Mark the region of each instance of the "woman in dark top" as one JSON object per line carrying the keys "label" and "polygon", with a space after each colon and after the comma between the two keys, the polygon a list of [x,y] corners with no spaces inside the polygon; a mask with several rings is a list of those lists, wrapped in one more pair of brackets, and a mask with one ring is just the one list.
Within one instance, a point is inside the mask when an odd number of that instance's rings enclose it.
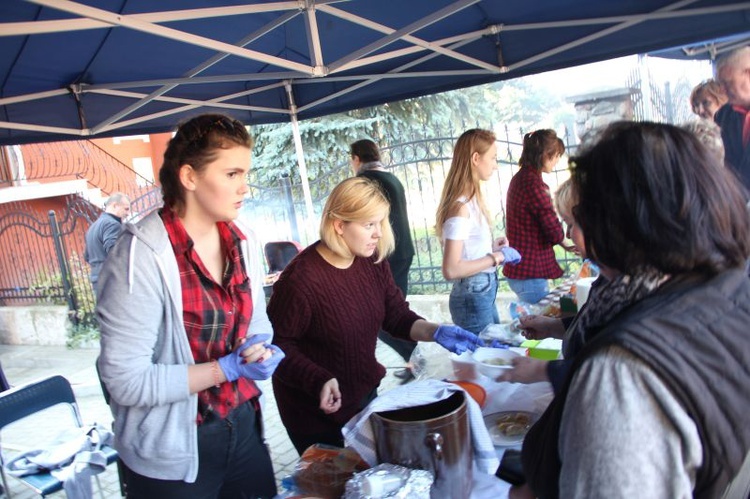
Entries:
{"label": "woman in dark top", "polygon": [[584,234],[586,254],[596,260],[607,280],[592,294],[565,335],[581,345],[560,391],[523,440],[522,463],[531,490],[514,489],[510,497],[532,497],[621,498],[643,495],[650,497],[720,498],[750,452],[750,427],[746,422],[750,404],[750,344],[747,340],[747,325],[750,320],[750,285],[744,267],[750,251],[750,217],[746,209],[743,189],[736,177],[705,149],[695,136],[675,126],[653,123],[617,122],[608,126],[597,144],[571,160],[572,180],[579,198],[573,213]]}
{"label": "woman in dark top", "polygon": [[481,342],[475,335],[456,326],[431,323],[412,312],[393,279],[386,258],[393,247],[393,235],[388,219],[389,203],[376,183],[364,178],[355,177],[345,180],[334,188],[324,208],[320,228],[321,239],[304,250],[286,267],[275,285],[268,307],[268,314],[273,326],[276,342],[287,354],[273,376],[274,393],[282,421],[296,449],[301,453],[315,442],[343,447],[342,426],[374,398],[386,369],[376,361],[375,352],[378,330],[383,329],[400,338],[413,341],[436,341],[446,348],[456,353],[475,349]]}
{"label": "woman in dark top", "polygon": [[507,279],[509,285],[521,301],[533,304],[539,302],[549,291],[548,279],[555,279],[562,276],[563,272],[556,260],[554,246],[563,242],[564,236],[562,226],[555,213],[548,186],[543,182],[542,173],[550,173],[564,152],[564,145],[553,130],[544,129],[525,134],[523,141],[523,151],[519,161],[520,169],[512,179],[508,189],[506,211],[506,235],[510,245],[518,250],[523,258],[518,265],[503,267],[503,274]]}

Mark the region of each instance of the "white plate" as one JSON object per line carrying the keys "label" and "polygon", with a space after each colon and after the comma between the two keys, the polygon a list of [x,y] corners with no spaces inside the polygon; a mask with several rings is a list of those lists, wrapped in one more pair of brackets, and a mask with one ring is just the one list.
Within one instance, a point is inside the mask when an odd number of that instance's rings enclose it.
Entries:
{"label": "white plate", "polygon": [[[520,444],[523,440],[528,430],[538,418],[538,415],[525,411],[504,411],[484,416],[484,421],[490,435],[493,445],[498,446],[510,446]],[[513,419],[519,416],[528,418],[528,424],[522,434],[509,436],[504,434],[498,427],[498,420],[507,417]]]}

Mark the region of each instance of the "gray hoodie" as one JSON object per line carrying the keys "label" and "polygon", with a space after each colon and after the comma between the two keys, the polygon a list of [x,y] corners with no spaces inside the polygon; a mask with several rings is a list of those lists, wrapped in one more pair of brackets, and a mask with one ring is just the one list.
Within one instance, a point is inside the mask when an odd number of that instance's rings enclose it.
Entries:
{"label": "gray hoodie", "polygon": [[[102,379],[111,395],[110,404],[114,417],[115,446],[123,462],[136,473],[157,479],[195,482],[198,469],[197,426],[197,394],[190,394],[188,384],[188,366],[194,363],[183,322],[182,294],[177,262],[164,225],[157,212],[153,212],[137,224],[126,224],[123,233],[110,253],[99,276],[96,312],[101,332],[101,351],[98,363]],[[248,334],[273,333],[266,312],[260,249],[252,233],[237,224],[247,238],[243,245],[243,255],[252,290],[253,311]]]}

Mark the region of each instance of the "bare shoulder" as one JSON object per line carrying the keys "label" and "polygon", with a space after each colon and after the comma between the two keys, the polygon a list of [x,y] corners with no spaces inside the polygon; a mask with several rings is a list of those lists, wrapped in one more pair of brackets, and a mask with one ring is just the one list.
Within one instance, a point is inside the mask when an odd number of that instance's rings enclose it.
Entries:
{"label": "bare shoulder", "polygon": [[458,217],[469,218],[469,211],[467,203],[457,200],[450,205],[447,214],[447,218]]}

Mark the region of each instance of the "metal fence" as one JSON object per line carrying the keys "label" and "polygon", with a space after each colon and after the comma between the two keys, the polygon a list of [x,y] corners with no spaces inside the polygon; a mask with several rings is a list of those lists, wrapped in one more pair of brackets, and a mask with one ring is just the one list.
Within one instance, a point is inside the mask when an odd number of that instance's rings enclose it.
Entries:
{"label": "metal fence", "polygon": [[[442,257],[441,245],[435,236],[435,216],[444,180],[450,167],[453,148],[458,137],[454,133],[427,138],[417,138],[383,147],[381,151],[382,161],[386,169],[395,175],[405,187],[409,217],[416,253],[410,272],[410,294],[437,294],[450,292],[450,284],[443,278],[441,269]],[[305,246],[317,240],[320,215],[328,195],[336,184],[353,174],[347,158],[339,158],[326,175],[309,183],[314,213],[307,213],[301,185],[292,183],[290,177],[285,176],[269,187],[253,185],[243,207],[241,217],[255,230],[262,242],[282,240],[295,240]],[[518,171],[517,160],[522,148],[522,132],[510,130],[506,127],[494,127],[498,136],[499,167],[494,176],[485,186],[486,199],[490,212],[495,214],[493,228],[496,236],[505,232],[505,198],[510,179]],[[559,183],[568,178],[567,165],[562,165],[547,179],[553,193]],[[560,253],[560,261],[567,273],[577,258]],[[565,140],[569,150],[576,148],[567,135]]]}
{"label": "metal fence", "polygon": [[94,295],[89,280],[89,269],[83,258],[85,245],[84,234],[91,223],[98,215],[98,209],[77,196],[68,196],[63,210],[49,210],[46,217],[32,209],[28,204],[19,202],[0,205],[0,269],[0,305],[21,305],[39,303],[50,303],[68,305],[70,316],[72,324],[93,324]]}
{"label": "metal fence", "polygon": [[[89,268],[83,258],[86,231],[101,211],[79,196],[69,196],[61,209],[35,215],[35,211],[26,203],[8,203],[0,206],[0,304],[15,305],[45,302],[69,305],[73,324],[88,324],[93,322],[94,294],[88,278]],[[439,294],[449,292],[450,285],[441,274],[442,250],[434,232],[436,210],[445,177],[449,168],[456,136],[447,135],[429,138],[416,138],[382,148],[383,163],[405,186],[411,227],[416,253],[410,273],[410,294]],[[295,240],[306,246],[316,240],[320,213],[328,195],[335,185],[352,174],[347,158],[340,158],[325,176],[310,183],[313,205],[313,214],[306,213],[302,186],[292,182],[290,177],[282,177],[272,186],[251,185],[240,216],[258,233],[262,243],[281,240]],[[486,183],[486,198],[490,211],[496,214],[493,223],[497,236],[505,230],[505,194],[512,175],[517,171],[517,160],[521,150],[521,134],[501,127],[498,136],[499,167],[493,179]],[[152,187],[132,199],[132,216],[135,221],[161,205],[160,190]],[[567,171],[564,165],[548,179],[553,192],[559,182],[567,178]],[[560,262],[566,269],[577,260],[561,253]]]}

